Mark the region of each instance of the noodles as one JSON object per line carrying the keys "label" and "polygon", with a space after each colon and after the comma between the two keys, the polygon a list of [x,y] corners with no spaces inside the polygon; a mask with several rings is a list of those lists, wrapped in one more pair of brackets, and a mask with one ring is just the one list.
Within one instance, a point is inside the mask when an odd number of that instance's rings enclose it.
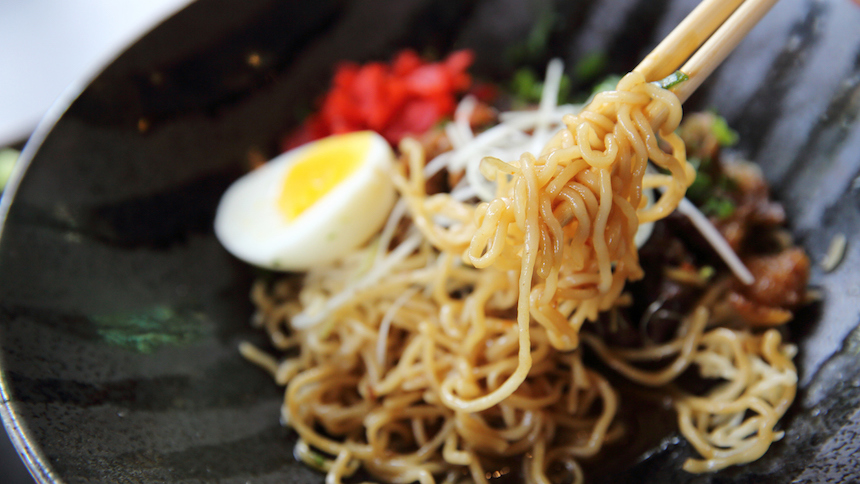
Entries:
{"label": "noodles", "polygon": [[[758,335],[736,327],[713,327],[729,283],[716,284],[698,300],[669,341],[640,348],[617,347],[591,330],[604,312],[631,304],[625,287],[644,275],[634,238],[640,225],[664,218],[678,206],[696,176],[676,130],[682,118],[678,98],[634,73],[622,78],[616,91],[598,94],[585,110],[563,117],[563,127],[549,139],[537,157],[527,152],[515,160],[485,157],[477,172],[446,154],[426,164],[421,143],[408,137],[400,143],[402,162],[391,176],[401,198],[376,241],[329,266],[311,269],[299,285],[288,278],[269,286],[260,281],[252,292],[261,323],[287,357],[279,362],[244,344],[242,354],[267,369],[286,389],[282,419],[298,433],[297,458],[327,473],[326,483],[337,483],[361,467],[378,479],[391,483],[482,482],[510,471],[509,458],[522,459],[522,476],[528,483],[583,482],[582,459],[591,458],[622,435],[625,427],[616,419],[621,400],[606,378],[587,364],[586,350],[632,381],[668,392],[677,411],[680,430],[701,456],[684,464],[693,473],[757,459],[780,434],[774,428],[794,396],[796,373],[790,361],[793,351],[774,329]],[[466,120],[477,102],[469,99],[460,106],[446,132],[454,145],[479,142]],[[688,368],[697,368],[703,377],[724,380],[703,397],[686,393],[673,382]],[[450,192],[427,193],[427,178],[442,170],[474,172]],[[495,194],[482,203],[472,203],[464,193],[478,193],[490,186]],[[556,110],[554,100],[541,102],[539,117]],[[650,205],[645,191],[659,187],[661,195]],[[475,172],[483,175],[482,189],[469,182]],[[535,134],[549,130],[549,123],[539,120]],[[661,172],[647,173],[649,159]]]}
{"label": "noodles", "polygon": [[735,464],[753,461],[762,456],[772,441],[782,438],[782,432],[775,432],[774,427],[794,399],[797,381],[796,370],[790,359],[796,351],[793,346],[783,346],[778,331],[769,330],[759,337],[725,328],[718,328],[702,336],[702,348],[695,358],[703,375],[723,377],[728,381],[704,398],[680,393],[675,401],[681,432],[705,459],[688,459],[683,468],[691,473],[717,470]]}

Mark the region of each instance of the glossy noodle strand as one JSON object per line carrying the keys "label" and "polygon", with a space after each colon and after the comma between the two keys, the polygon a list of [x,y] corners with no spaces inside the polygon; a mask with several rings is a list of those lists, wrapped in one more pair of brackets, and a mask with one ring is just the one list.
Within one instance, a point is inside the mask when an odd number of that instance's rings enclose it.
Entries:
{"label": "glossy noodle strand", "polygon": [[[495,184],[495,197],[483,203],[462,201],[447,193],[427,194],[422,145],[408,137],[400,143],[401,162],[392,177],[400,198],[378,240],[331,265],[311,269],[301,282],[258,283],[253,292],[259,323],[267,329],[276,347],[291,355],[279,363],[246,344],[241,351],[287,386],[282,419],[300,435],[296,457],[328,474],[326,483],[337,483],[361,467],[386,483],[483,482],[511,470],[503,463],[511,457],[521,458],[525,480],[531,484],[557,482],[560,471],[570,483],[584,481],[580,460],[593,456],[624,433],[616,418],[620,397],[605,378],[582,362],[584,345],[618,373],[648,387],[669,387],[681,430],[702,458],[687,461],[685,470],[701,472],[755,459],[780,435],[773,428],[794,397],[793,347],[783,344],[775,329],[760,335],[710,325],[713,306],[725,284],[710,291],[687,316],[673,341],[637,350],[616,348],[581,329],[625,300],[625,283],[643,277],[634,237],[640,224],[664,218],[676,208],[696,175],[676,131],[682,108],[676,96],[632,73],[620,80],[616,91],[599,93],[582,113],[565,115],[562,127],[537,156],[525,152],[517,160],[484,159],[479,171]],[[705,376],[725,381],[705,396],[688,395],[673,385],[676,376],[694,366]],[[650,206],[643,191],[660,188],[660,196]],[[642,363],[672,360],[658,371]],[[650,159],[660,173],[646,171]]]}

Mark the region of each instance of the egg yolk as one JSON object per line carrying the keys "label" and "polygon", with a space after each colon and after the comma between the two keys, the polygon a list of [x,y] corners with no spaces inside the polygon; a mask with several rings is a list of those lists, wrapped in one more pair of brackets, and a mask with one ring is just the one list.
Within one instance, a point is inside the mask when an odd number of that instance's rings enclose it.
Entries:
{"label": "egg yolk", "polygon": [[309,146],[286,174],[278,203],[279,208],[289,221],[294,220],[326,194],[356,171],[366,157],[371,145],[371,132],[358,132],[342,135],[331,136],[315,142]]}

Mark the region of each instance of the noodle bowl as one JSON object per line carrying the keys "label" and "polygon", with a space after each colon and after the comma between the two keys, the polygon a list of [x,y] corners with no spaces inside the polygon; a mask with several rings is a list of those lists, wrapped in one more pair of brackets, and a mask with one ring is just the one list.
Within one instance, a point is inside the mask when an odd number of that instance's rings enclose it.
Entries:
{"label": "noodle bowl", "polygon": [[[583,361],[584,345],[620,374],[642,385],[664,389],[677,409],[680,429],[703,459],[689,459],[684,469],[696,473],[756,459],[782,434],[773,429],[795,395],[796,373],[790,359],[795,351],[772,329],[760,334],[727,325],[713,315],[729,284],[715,284],[686,316],[671,341],[640,349],[616,348],[584,329],[604,311],[631,304],[624,285],[643,276],[634,237],[640,224],[664,218],[676,208],[696,176],[676,131],[682,117],[676,96],[633,73],[623,78],[615,91],[598,94],[585,111],[564,117],[564,125],[536,157],[526,152],[517,160],[484,158],[480,171],[496,185],[495,199],[481,203],[459,200],[448,193],[427,194],[424,152],[419,142],[406,138],[400,145],[402,162],[392,176],[400,198],[387,223],[374,242],[331,265],[310,270],[299,284],[289,278],[270,286],[260,281],[252,291],[260,322],[276,347],[291,356],[279,361],[245,344],[242,353],[271,371],[278,383],[287,386],[282,419],[300,435],[296,456],[327,473],[326,482],[338,482],[361,467],[386,482],[484,482],[513,458],[522,459],[522,473],[528,483],[583,482],[580,460],[594,456],[624,432],[616,418],[620,398],[606,378]],[[704,377],[725,380],[703,396],[690,395],[672,382],[691,366]],[[659,188],[661,196],[649,207],[643,191]],[[659,370],[642,363],[672,361]],[[649,159],[662,171],[654,174],[646,171]]]}

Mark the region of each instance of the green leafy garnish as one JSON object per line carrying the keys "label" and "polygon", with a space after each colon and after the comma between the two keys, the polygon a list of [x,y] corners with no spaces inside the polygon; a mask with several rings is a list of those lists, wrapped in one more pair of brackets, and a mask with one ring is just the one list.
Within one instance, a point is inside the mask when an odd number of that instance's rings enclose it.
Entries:
{"label": "green leafy garnish", "polygon": [[574,67],[573,72],[576,79],[586,82],[593,80],[605,70],[608,63],[608,56],[603,51],[593,51],[580,59]]}
{"label": "green leafy garnish", "polygon": [[[515,72],[511,82],[511,92],[517,100],[525,104],[530,104],[539,102],[542,95],[544,84],[538,78],[534,71],[528,68],[521,68]],[[559,86],[558,99],[558,103],[568,102],[571,85],[570,79],[565,73],[561,78]]]}
{"label": "green leafy garnish", "polygon": [[536,14],[536,19],[532,24],[532,28],[524,42],[517,44],[507,51],[508,58],[515,64],[534,63],[540,59],[546,57],[549,47],[552,34],[556,28],[560,19],[558,15],[549,3],[539,8]]}
{"label": "green leafy garnish", "polygon": [[731,200],[720,197],[713,197],[706,200],[704,204],[701,207],[701,211],[707,215],[712,215],[717,217],[718,219],[723,220],[731,216],[735,210],[735,204]]}
{"label": "green leafy garnish", "polygon": [[314,452],[309,452],[308,456],[313,461],[313,466],[319,469],[325,469],[326,460],[319,454]]}
{"label": "green leafy garnish", "polygon": [[[703,205],[710,202],[710,208],[713,214],[724,213],[728,213],[727,217],[733,213],[733,207],[731,213],[724,202],[719,203],[710,199],[719,199],[731,204],[730,198],[726,198],[728,195],[737,191],[737,184],[733,179],[722,173],[720,173],[715,176],[709,170],[713,160],[707,157],[701,158],[692,157],[687,160],[697,169],[696,177],[693,182],[687,190],[686,197],[698,205]],[[722,207],[718,211],[717,207]]]}
{"label": "green leafy garnish", "polygon": [[721,191],[725,193],[729,193],[736,192],[738,188],[737,183],[735,180],[725,175],[721,175],[717,182],[717,186]]}
{"label": "green leafy garnish", "polygon": [[680,71],[676,71],[661,80],[655,83],[664,89],[670,89],[689,79],[688,75]]}
{"label": "green leafy garnish", "polygon": [[720,145],[726,147],[735,145],[739,138],[738,133],[730,128],[726,120],[721,116],[715,114],[713,118],[714,119],[711,130]]}
{"label": "green leafy garnish", "polygon": [[709,194],[713,184],[711,176],[704,172],[698,171],[694,181],[687,190],[687,197],[694,202],[699,202],[705,199]]}
{"label": "green leafy garnish", "polygon": [[699,271],[699,277],[705,280],[709,280],[715,273],[715,269],[711,266],[707,265],[702,267],[701,267]]}
{"label": "green leafy garnish", "polygon": [[609,75],[600,82],[594,86],[592,90],[592,94],[597,94],[595,93],[614,90],[621,79],[621,75]]}
{"label": "green leafy garnish", "polygon": [[450,116],[444,116],[440,118],[433,124],[431,130],[444,129],[445,126],[449,123],[453,121],[453,118]]}
{"label": "green leafy garnish", "polygon": [[534,72],[528,68],[520,68],[514,74],[511,83],[511,90],[513,95],[517,98],[527,103],[535,102],[539,101],[542,90],[542,85],[538,80]]}

